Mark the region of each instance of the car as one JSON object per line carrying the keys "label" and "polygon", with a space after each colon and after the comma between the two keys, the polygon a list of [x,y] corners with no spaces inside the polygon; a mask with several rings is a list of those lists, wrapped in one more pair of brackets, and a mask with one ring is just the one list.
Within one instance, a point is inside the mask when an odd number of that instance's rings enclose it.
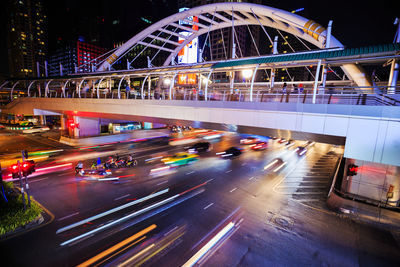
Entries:
{"label": "car", "polygon": [[186,165],[198,160],[198,155],[194,154],[190,154],[185,152],[178,152],[180,153],[175,153],[174,155],[162,158],[161,160],[164,164],[174,166],[181,166]]}
{"label": "car", "polygon": [[189,153],[207,152],[211,150],[212,147],[210,143],[208,142],[200,142],[195,144],[188,149]]}
{"label": "car", "polygon": [[250,146],[251,149],[254,150],[263,150],[267,148],[268,147],[268,143],[263,141],[259,141],[261,142],[257,142],[257,143]]}
{"label": "car", "polygon": [[249,145],[254,144],[260,141],[258,138],[254,137],[248,137],[240,140],[240,144]]}
{"label": "car", "polygon": [[236,147],[231,147],[229,148],[223,152],[220,152],[216,154],[223,158],[234,158],[240,156],[242,153],[241,149],[240,149]]}
{"label": "car", "polygon": [[287,142],[285,138],[282,138],[278,140],[278,143],[281,144]]}

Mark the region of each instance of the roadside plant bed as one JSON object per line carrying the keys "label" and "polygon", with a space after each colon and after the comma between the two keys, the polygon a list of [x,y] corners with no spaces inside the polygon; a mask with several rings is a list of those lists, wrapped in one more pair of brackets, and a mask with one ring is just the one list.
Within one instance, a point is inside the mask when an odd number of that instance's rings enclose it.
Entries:
{"label": "roadside plant bed", "polygon": [[[4,199],[0,200],[0,236],[2,236],[17,229],[18,228],[24,226],[33,221],[39,217],[42,211],[42,209],[35,200],[31,196],[31,204],[30,208],[27,204],[28,199],[25,193],[26,211],[24,211],[23,206],[22,197],[20,193],[7,194],[8,202],[5,202]],[[13,183],[4,183],[5,190],[9,192],[13,189]]]}

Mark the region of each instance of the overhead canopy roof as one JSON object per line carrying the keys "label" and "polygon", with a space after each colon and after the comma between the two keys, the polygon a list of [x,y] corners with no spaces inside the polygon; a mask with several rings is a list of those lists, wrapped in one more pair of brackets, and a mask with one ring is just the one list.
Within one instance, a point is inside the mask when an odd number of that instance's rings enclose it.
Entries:
{"label": "overhead canopy roof", "polygon": [[298,61],[316,60],[320,59],[347,58],[363,56],[370,56],[373,54],[381,54],[392,53],[400,52],[400,43],[394,44],[386,44],[382,45],[370,46],[358,48],[336,49],[312,51],[301,53],[282,54],[276,55],[263,56],[255,58],[232,60],[221,62],[216,63],[211,67],[214,69],[224,68],[235,67],[246,65],[252,65],[274,63],[280,63]]}

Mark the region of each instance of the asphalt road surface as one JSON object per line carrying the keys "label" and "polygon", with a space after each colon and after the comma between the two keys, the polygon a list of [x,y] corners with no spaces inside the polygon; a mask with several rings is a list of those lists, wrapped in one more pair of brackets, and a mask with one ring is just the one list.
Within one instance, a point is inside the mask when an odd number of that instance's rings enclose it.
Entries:
{"label": "asphalt road surface", "polygon": [[[269,139],[269,147],[263,151],[253,151],[247,146],[239,145],[240,135],[228,133],[221,138],[213,140],[213,150],[199,155],[199,161],[165,171],[158,157],[184,150],[184,146],[171,146],[161,143],[125,143],[81,149],[74,149],[43,138],[2,133],[0,148],[15,152],[17,143],[28,143],[31,149],[63,149],[39,164],[43,170],[29,178],[30,193],[54,215],[54,219],[48,220],[41,227],[10,239],[0,242],[0,250],[9,266],[72,266],[76,265],[113,266],[183,266],[201,265],[213,266],[398,266],[400,252],[398,244],[391,232],[374,228],[344,219],[325,208],[325,201],[337,161],[343,152],[342,148],[318,143],[311,147],[304,156],[298,156],[294,149],[305,141],[296,141],[294,146],[289,147]],[[127,155],[133,152],[138,160],[138,167],[114,169],[108,177],[76,176],[72,167],[81,159],[87,169],[99,156],[103,161],[110,155]],[[234,159],[224,159],[215,154],[233,145],[244,148],[244,154]]]}

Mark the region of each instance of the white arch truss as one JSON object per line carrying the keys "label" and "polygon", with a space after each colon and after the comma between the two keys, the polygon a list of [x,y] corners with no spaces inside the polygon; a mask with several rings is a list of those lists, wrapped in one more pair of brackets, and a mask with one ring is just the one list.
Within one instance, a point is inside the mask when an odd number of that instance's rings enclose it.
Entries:
{"label": "white arch truss", "polygon": [[[286,11],[272,7],[249,3],[227,2],[229,3],[218,3],[200,6],[170,16],[157,22],[134,36],[111,54],[97,69],[97,71],[107,71],[120,58],[130,51],[134,46],[141,45],[170,53],[163,65],[169,65],[181,49],[191,42],[194,38],[212,31],[224,28],[232,27],[232,22],[234,26],[251,25],[256,25],[269,27],[284,31],[294,35],[313,44],[321,49],[325,48],[325,44],[327,33],[326,29],[322,26],[314,21]],[[355,64],[343,64],[342,68],[348,77],[356,82],[358,86],[372,86],[364,74]],[[343,47],[342,43],[338,41],[335,37],[331,36],[329,47]],[[185,21],[190,25],[196,25],[198,29],[183,26],[179,24],[179,21]],[[183,42],[179,42],[175,41],[176,37],[184,38]],[[197,17],[199,22],[194,22],[188,18]],[[180,33],[184,30],[189,33],[184,35]]]}

